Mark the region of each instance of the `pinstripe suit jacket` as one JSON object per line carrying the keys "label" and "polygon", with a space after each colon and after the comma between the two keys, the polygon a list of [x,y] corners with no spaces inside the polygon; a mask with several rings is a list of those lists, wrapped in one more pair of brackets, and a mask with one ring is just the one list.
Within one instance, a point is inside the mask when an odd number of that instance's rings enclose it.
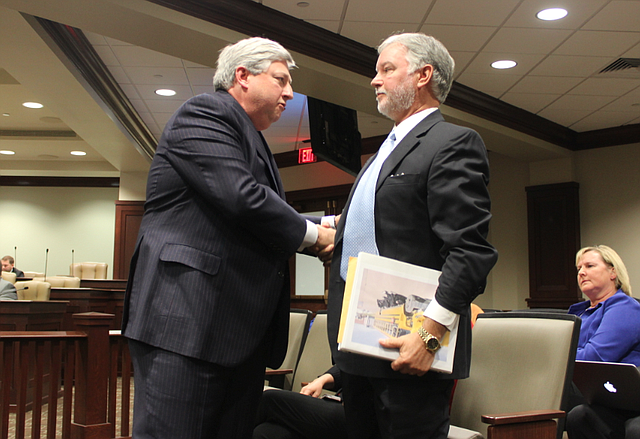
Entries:
{"label": "pinstripe suit jacket", "polygon": [[284,192],[275,163],[263,137],[255,128],[247,114],[234,98],[224,90],[211,94],[203,94],[186,101],[167,123],[149,172],[145,210],[131,266],[123,319],[124,336],[177,353],[225,366],[234,366],[248,358],[259,345],[266,343],[269,367],[278,367],[284,357],[287,345],[289,298],[288,259],[300,246],[306,231],[305,220],[283,200]]}
{"label": "pinstripe suit jacket", "polygon": [[[445,122],[440,111],[434,111],[410,131],[389,156],[381,169],[376,188],[375,209],[376,242],[380,255],[442,271],[436,296],[439,304],[461,316],[453,371],[451,375],[429,373],[420,378],[401,374],[392,370],[388,361],[338,351],[336,342],[341,313],[344,284],[337,269],[332,269],[329,290],[328,313],[328,330],[334,360],[341,370],[353,374],[383,378],[430,379],[439,378],[465,378],[469,374],[471,345],[470,304],[484,289],[487,275],[497,260],[497,252],[486,240],[490,217],[490,200],[487,188],[489,171],[486,149],[480,137],[475,131]],[[337,227],[332,267],[340,267],[344,221],[340,221]],[[372,161],[373,156],[362,169],[354,186]],[[343,214],[348,214],[353,188]]]}

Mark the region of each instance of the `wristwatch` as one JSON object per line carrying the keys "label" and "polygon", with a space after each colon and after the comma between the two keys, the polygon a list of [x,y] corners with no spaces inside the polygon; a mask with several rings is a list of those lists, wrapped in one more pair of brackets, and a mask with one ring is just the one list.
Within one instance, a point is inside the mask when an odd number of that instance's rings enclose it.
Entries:
{"label": "wristwatch", "polygon": [[425,347],[428,351],[435,352],[442,347],[437,337],[429,333],[421,326],[417,331],[418,334],[424,343]]}

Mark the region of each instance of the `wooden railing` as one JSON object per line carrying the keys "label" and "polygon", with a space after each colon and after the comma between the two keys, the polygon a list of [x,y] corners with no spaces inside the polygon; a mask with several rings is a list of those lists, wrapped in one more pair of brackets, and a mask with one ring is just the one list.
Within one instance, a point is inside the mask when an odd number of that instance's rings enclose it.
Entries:
{"label": "wooden railing", "polygon": [[108,331],[114,317],[110,314],[82,313],[73,315],[77,331],[43,332],[0,332],[0,439],[16,438],[109,439],[130,437],[130,406],[132,369],[126,341],[118,331]]}

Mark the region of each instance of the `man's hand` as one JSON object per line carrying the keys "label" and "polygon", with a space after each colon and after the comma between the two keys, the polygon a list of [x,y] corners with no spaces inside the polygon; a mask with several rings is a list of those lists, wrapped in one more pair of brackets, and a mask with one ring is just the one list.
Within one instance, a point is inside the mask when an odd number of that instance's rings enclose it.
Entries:
{"label": "man's hand", "polygon": [[[392,369],[401,373],[421,376],[430,370],[432,364],[435,358],[435,353],[427,350],[424,343],[416,332],[397,338],[392,338],[380,340],[379,343],[382,347],[389,348],[398,348],[400,354],[398,359],[394,360],[391,364]],[[446,327],[428,318],[423,323],[424,329],[441,340],[446,331]]]}
{"label": "man's hand", "polygon": [[330,262],[333,254],[334,244],[335,230],[328,227],[318,225],[318,238],[315,244],[307,249],[314,254],[327,266]]}
{"label": "man's hand", "polygon": [[317,398],[321,396],[322,390],[326,387],[331,388],[334,383],[334,379],[332,375],[328,373],[325,373],[311,382],[305,386],[301,388],[300,393],[311,396]]}

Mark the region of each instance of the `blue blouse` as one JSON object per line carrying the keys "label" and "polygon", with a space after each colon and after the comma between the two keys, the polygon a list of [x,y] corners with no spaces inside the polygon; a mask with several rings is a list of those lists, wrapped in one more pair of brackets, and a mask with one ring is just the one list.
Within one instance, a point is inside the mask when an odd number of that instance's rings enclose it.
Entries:
{"label": "blue blouse", "polygon": [[589,300],[572,305],[567,313],[580,316],[582,320],[576,359],[581,360],[626,363],[630,363],[640,367],[640,302],[619,290],[613,296],[591,308]]}

